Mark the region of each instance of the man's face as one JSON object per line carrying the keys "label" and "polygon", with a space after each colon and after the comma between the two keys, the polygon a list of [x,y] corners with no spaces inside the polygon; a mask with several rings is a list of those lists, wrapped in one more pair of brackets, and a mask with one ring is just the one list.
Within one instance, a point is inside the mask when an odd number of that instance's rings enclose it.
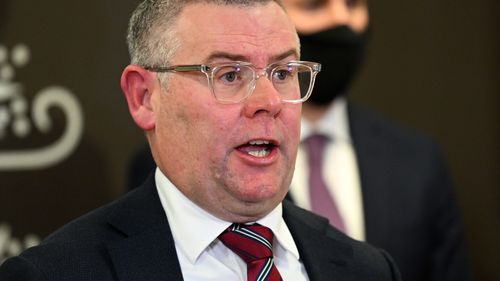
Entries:
{"label": "man's face", "polygon": [[[228,221],[243,222],[259,219],[279,204],[287,192],[293,172],[299,139],[301,106],[283,103],[269,80],[263,77],[257,80],[256,88],[249,98],[237,104],[223,104],[216,101],[208,86],[206,76],[199,72],[189,73],[174,73],[169,75],[167,92],[155,91],[150,98],[155,116],[155,128],[148,134],[157,164],[172,182],[191,200],[214,215]],[[179,16],[177,24],[177,33],[181,46],[170,64],[207,64],[240,60],[249,62],[262,69],[271,63],[279,61],[285,62],[296,59],[298,49],[295,29],[284,11],[275,3],[250,7],[220,6],[209,4],[195,4],[187,6]],[[248,152],[271,150],[268,154],[253,156]],[[260,144],[262,140],[270,144]]]}
{"label": "man's face", "polygon": [[286,8],[295,25],[298,32],[304,34],[310,34],[340,25],[348,25],[355,31],[359,33],[365,31],[368,25],[368,11],[367,0],[283,0]]}

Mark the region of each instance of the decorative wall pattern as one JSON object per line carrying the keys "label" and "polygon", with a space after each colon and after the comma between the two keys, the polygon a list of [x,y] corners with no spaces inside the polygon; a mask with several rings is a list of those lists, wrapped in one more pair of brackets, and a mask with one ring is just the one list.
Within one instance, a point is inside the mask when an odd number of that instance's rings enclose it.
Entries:
{"label": "decorative wall pattern", "polygon": [[31,115],[34,120],[30,121],[27,113],[30,109],[30,104],[24,92],[23,84],[15,81],[15,72],[16,68],[28,66],[30,56],[30,48],[23,44],[17,44],[10,52],[6,46],[0,44],[0,140],[11,132],[16,138],[27,138],[32,130],[35,129],[42,133],[46,133],[52,129],[52,122],[48,111],[52,107],[57,107],[63,111],[67,120],[65,129],[61,137],[45,147],[25,149],[4,150],[0,151],[0,170],[26,170],[44,168],[58,163],[68,157],[74,150],[82,137],[83,129],[83,112],[74,94],[68,89],[62,86],[56,85],[47,86],[36,93],[31,106]]}

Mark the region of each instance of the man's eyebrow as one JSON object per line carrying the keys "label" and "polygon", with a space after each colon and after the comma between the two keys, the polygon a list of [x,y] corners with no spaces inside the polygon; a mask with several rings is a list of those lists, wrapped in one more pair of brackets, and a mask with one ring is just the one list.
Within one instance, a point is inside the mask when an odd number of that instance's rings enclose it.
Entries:
{"label": "man's eyebrow", "polygon": [[207,59],[208,63],[209,62],[219,59],[226,59],[234,61],[245,61],[246,59],[246,57],[242,55],[238,55],[225,52],[213,52]]}
{"label": "man's eyebrow", "polygon": [[[208,58],[207,57],[207,62],[211,62],[218,59],[227,59],[233,61],[247,61],[249,60],[246,56],[242,55],[233,54],[225,52],[215,52],[211,54],[210,54]],[[281,54],[271,57],[271,61],[273,61],[273,62],[282,60],[290,56],[295,56],[298,60],[298,53],[296,49],[291,49]]]}
{"label": "man's eyebrow", "polygon": [[279,61],[284,59],[290,56],[295,56],[296,59],[298,59],[299,55],[298,56],[298,51],[295,49],[291,49],[281,54],[277,55],[273,57],[272,56],[272,61]]}

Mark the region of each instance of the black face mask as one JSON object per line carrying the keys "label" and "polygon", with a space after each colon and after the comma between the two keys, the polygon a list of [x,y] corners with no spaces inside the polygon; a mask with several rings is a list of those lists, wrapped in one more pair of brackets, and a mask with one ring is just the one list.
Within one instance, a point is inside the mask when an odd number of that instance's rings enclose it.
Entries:
{"label": "black face mask", "polygon": [[314,61],[322,64],[322,70],[317,76],[313,92],[308,101],[316,105],[327,105],[336,97],[344,93],[357,72],[364,58],[365,45],[367,32],[360,34],[355,32],[347,26],[339,26],[331,29],[308,35],[299,35],[301,43],[301,60]]}

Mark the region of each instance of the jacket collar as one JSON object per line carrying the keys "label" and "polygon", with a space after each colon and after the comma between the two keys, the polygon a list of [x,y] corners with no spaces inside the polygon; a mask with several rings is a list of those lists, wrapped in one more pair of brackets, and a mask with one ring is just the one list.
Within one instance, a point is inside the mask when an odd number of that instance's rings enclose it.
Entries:
{"label": "jacket collar", "polygon": [[152,280],[182,280],[182,275],[169,225],[155,187],[154,176],[150,175],[144,184],[133,191],[120,201],[121,206],[113,212],[108,222],[111,227],[124,234],[124,239],[115,241],[107,245],[107,249],[115,268],[118,280],[127,281]]}
{"label": "jacket collar", "polygon": [[[115,204],[120,205],[110,216],[108,222],[110,226],[124,235],[124,239],[113,241],[106,246],[115,269],[118,280],[127,281],[150,280],[183,280],[182,274],[170,228],[155,187],[154,176],[150,175],[143,185],[130,193]],[[283,217],[293,236],[308,275],[311,281],[342,280],[348,275],[346,266],[352,257],[352,250],[350,245],[343,241],[343,234],[331,228],[326,220],[301,209],[286,200],[283,203]]]}
{"label": "jacket collar", "polygon": [[311,281],[319,281],[336,280],[340,281],[347,280],[346,277],[351,275],[347,266],[353,258],[352,247],[346,242],[347,236],[339,231],[330,226],[327,220],[302,209],[285,199],[282,206],[284,206],[283,217],[289,228],[300,253],[301,259],[305,266],[308,276]]}

